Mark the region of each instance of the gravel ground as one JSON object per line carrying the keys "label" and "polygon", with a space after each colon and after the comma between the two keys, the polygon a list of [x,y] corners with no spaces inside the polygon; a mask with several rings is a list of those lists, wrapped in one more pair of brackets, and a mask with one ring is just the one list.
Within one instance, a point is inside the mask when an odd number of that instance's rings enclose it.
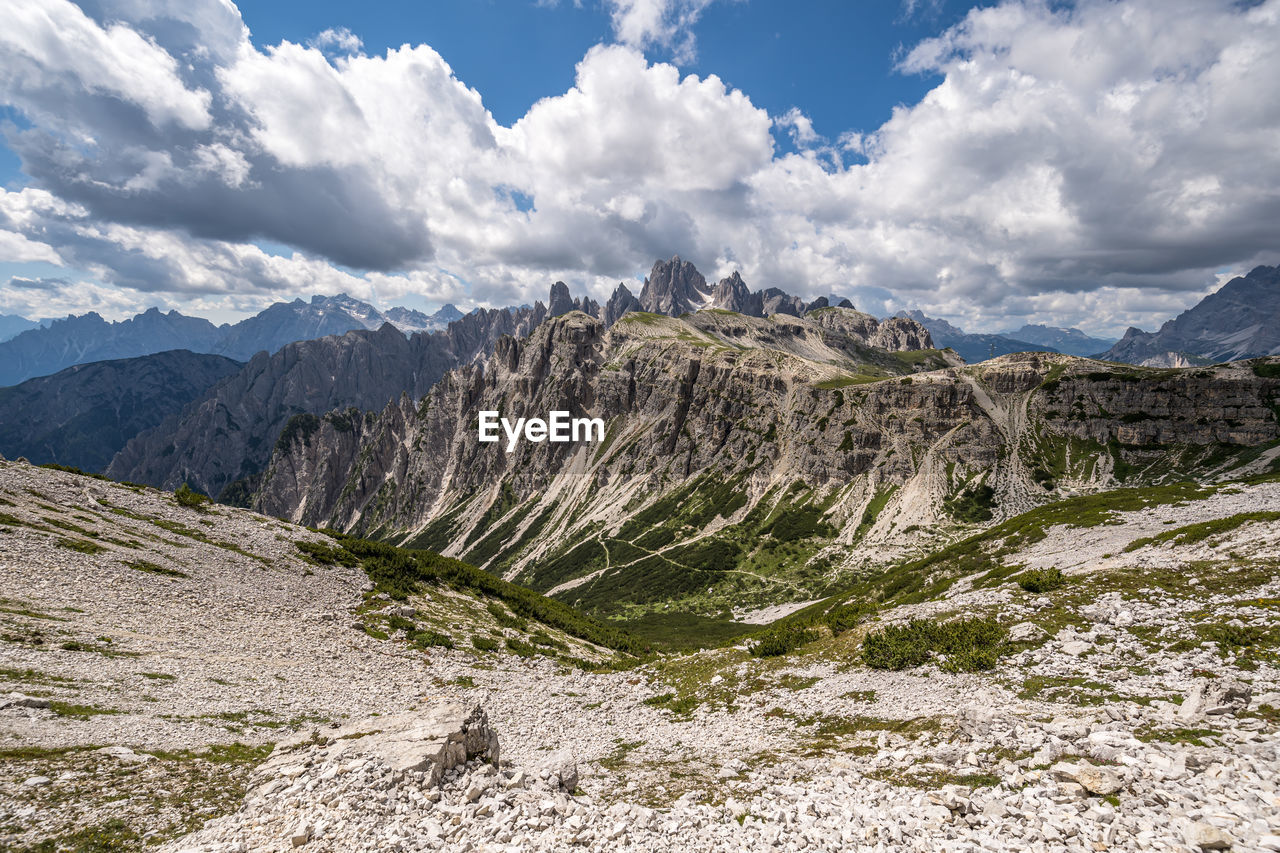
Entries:
{"label": "gravel ground", "polygon": [[[1280,675],[1273,645],[1236,645],[1231,636],[1274,629],[1280,592],[1280,524],[1250,524],[1192,546],[1152,546],[1123,554],[1132,540],[1205,518],[1280,507],[1280,488],[1267,484],[1180,508],[1155,507],[1088,531],[1055,530],[1012,561],[1067,570],[1078,579],[1042,596],[1010,584],[975,591],[960,583],[946,599],[896,610],[885,617],[993,614],[1027,639],[991,673],[949,675],[932,665],[903,672],[870,671],[858,661],[859,630],[823,640],[798,655],[761,661],[740,647],[675,657],[620,671],[581,671],[551,658],[414,647],[352,628],[390,605],[365,599],[367,580],[358,570],[309,563],[293,543],[323,537],[260,515],[218,507],[202,513],[175,505],[172,495],[0,462],[0,636],[0,710],[0,848],[108,837],[131,847],[166,840],[166,850],[560,850],[575,844],[591,849],[686,850],[1280,850]],[[438,788],[370,761],[349,772],[313,752],[284,776],[280,762],[264,762],[272,743],[333,724],[436,707],[447,699],[482,705],[502,747],[499,767],[474,761],[452,771]],[[412,602],[420,617],[454,634],[497,629],[464,595]]]}

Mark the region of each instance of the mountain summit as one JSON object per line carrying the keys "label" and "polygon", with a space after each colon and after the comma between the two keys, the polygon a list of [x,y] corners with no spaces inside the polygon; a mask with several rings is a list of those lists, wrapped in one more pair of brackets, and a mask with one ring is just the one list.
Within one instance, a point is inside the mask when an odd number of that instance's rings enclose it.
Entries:
{"label": "mountain summit", "polygon": [[1105,354],[1106,359],[1150,366],[1185,366],[1191,364],[1225,362],[1280,353],[1280,266],[1258,266],[1245,276],[1233,279],[1196,305],[1166,323],[1156,333],[1147,333],[1135,328],[1128,329],[1122,339]]}

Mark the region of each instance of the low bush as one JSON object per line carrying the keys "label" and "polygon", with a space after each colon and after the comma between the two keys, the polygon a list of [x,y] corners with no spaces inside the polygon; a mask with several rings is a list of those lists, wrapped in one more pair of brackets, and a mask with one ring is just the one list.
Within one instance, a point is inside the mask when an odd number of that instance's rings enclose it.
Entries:
{"label": "low bush", "polygon": [[818,635],[813,629],[799,625],[780,625],[769,628],[757,635],[749,648],[751,655],[755,657],[772,657],[784,655],[799,647],[817,639]]}
{"label": "low bush", "polygon": [[409,632],[408,636],[414,644],[420,648],[425,649],[432,647],[454,648],[454,642],[449,636],[433,630],[418,630]]}
{"label": "low bush", "polygon": [[823,616],[822,621],[831,631],[833,635],[838,636],[844,632],[858,625],[861,621],[871,610],[866,604],[845,604],[835,606]]}
{"label": "low bush", "polygon": [[181,506],[188,508],[199,509],[210,502],[210,498],[206,495],[191,488],[189,484],[183,483],[174,493],[175,500]]}
{"label": "low bush", "polygon": [[877,669],[898,670],[913,668],[925,664],[935,655],[943,656],[939,667],[948,672],[970,672],[990,669],[994,667],[1004,644],[1006,631],[994,619],[974,618],[941,623],[929,620],[914,620],[904,625],[890,626],[868,634],[862,644],[863,659],[867,666]]}
{"label": "low bush", "polygon": [[1016,578],[1018,585],[1024,590],[1030,593],[1040,594],[1057,589],[1065,583],[1065,579],[1061,571],[1055,568],[1028,571],[1023,573]]}

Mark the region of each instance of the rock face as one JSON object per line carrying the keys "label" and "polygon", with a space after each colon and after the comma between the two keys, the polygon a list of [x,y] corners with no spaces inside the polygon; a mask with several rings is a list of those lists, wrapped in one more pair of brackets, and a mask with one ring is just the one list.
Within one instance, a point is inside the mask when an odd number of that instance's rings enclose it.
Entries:
{"label": "rock face", "polygon": [[[637,538],[653,524],[672,522],[663,546],[734,523],[749,540],[774,513],[807,519],[799,530],[847,545],[942,520],[975,483],[986,483],[993,495],[987,517],[1003,517],[1054,498],[1054,489],[1111,486],[1135,466],[1177,465],[1219,449],[1230,455],[1280,438],[1275,409],[1280,380],[1259,377],[1248,365],[1212,371],[1114,373],[1100,363],[1063,356],[1023,355],[965,368],[928,352],[907,357],[867,347],[875,320],[846,309],[828,309],[803,320],[780,315],[765,319],[705,311],[680,319],[634,314],[610,328],[578,312],[546,322],[527,341],[501,340],[489,361],[452,371],[419,402],[405,398],[364,419],[323,419],[314,430],[279,445],[255,500],[255,509],[297,521],[413,543],[495,569],[543,591],[597,573],[572,592],[576,600],[605,600],[608,585],[632,582],[631,571],[706,590],[741,552],[726,541],[724,560],[701,572],[687,569],[705,558],[701,552],[644,558],[656,541]],[[481,443],[476,432],[480,410],[501,411],[505,417],[544,417],[553,410],[602,419],[608,426],[602,443]],[[621,569],[601,548],[601,537],[631,557]]]}
{"label": "rock face", "polygon": [[0,451],[11,457],[24,456],[36,464],[57,463],[93,472],[102,471],[130,438],[155,426],[226,377],[238,371],[243,365],[226,357],[175,350],[136,358],[77,365],[50,376],[30,379],[14,387],[0,389]]}
{"label": "rock face", "polygon": [[1148,333],[1132,328],[1103,357],[1109,360],[1152,366],[1178,366],[1233,361],[1280,353],[1280,267],[1259,266],[1243,277],[1236,277],[1196,305],[1166,323],[1156,333]]}

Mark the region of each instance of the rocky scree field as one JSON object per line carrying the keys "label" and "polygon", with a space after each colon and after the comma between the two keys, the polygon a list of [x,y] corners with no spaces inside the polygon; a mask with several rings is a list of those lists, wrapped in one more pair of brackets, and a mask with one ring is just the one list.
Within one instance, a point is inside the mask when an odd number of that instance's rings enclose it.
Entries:
{"label": "rocky scree field", "polygon": [[805,850],[1280,850],[1280,484],[1271,477],[1208,486],[1189,483],[1087,496],[1025,513],[920,560],[906,562],[718,648],[655,654],[616,628],[446,558],[311,530],[185,496],[0,461],[0,563],[6,582],[0,613],[0,845],[13,850],[200,850]]}

